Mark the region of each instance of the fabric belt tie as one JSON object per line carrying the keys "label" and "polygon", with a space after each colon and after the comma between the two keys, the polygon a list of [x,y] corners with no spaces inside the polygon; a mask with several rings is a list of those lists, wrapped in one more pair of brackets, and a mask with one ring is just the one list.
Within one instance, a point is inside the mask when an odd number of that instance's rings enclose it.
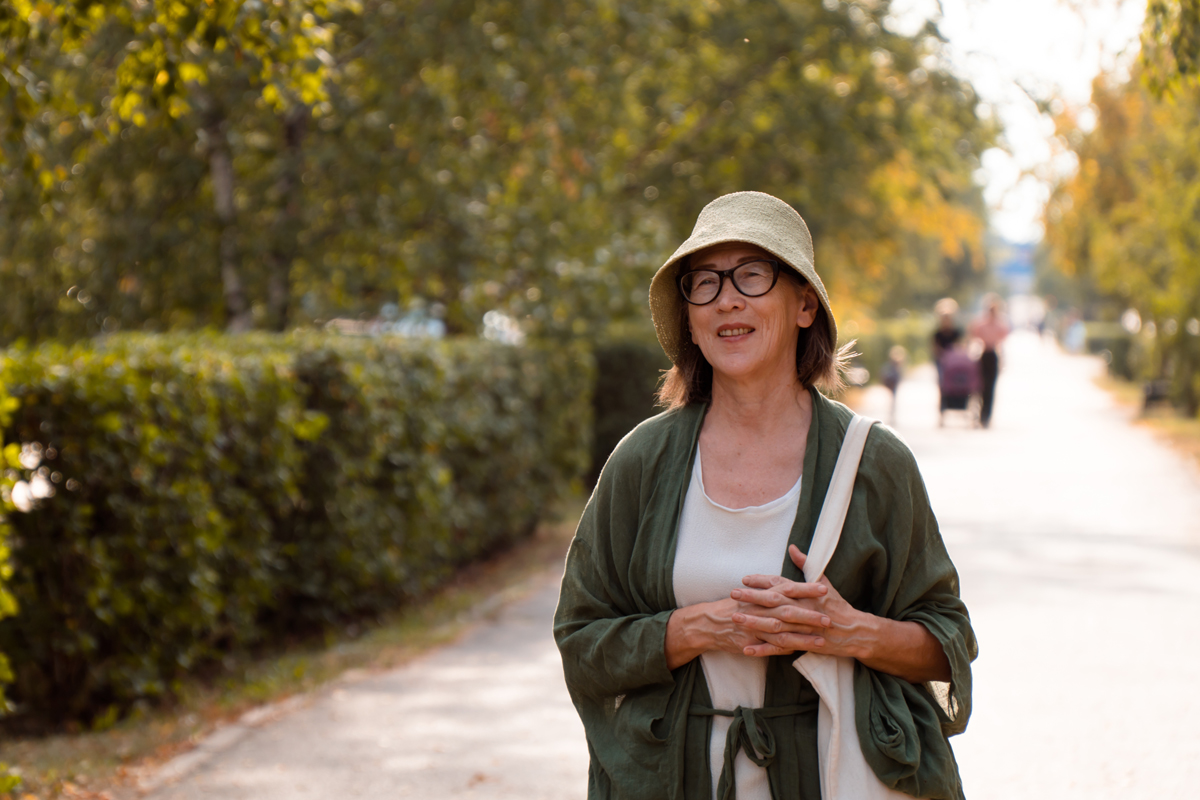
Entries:
{"label": "fabric belt tie", "polygon": [[774,762],[776,755],[776,743],[773,733],[764,720],[816,711],[817,703],[798,705],[755,708],[747,708],[740,706],[733,710],[718,709],[695,705],[690,706],[689,713],[695,716],[719,716],[732,717],[732,722],[726,735],[722,770],[718,779],[717,800],[736,800],[736,782],[734,776],[734,763],[739,750],[744,751],[753,763],[764,769]]}

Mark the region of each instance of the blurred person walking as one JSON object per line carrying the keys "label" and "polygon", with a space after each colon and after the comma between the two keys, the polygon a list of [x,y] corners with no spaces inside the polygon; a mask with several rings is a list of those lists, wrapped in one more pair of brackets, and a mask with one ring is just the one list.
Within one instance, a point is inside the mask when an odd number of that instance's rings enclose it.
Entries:
{"label": "blurred person walking", "polygon": [[965,343],[960,340],[950,345],[941,357],[938,386],[939,392],[939,427],[944,425],[946,411],[950,410],[967,412],[968,416],[972,415],[972,398],[978,395],[980,390],[980,374],[978,361],[971,357],[966,348]]}
{"label": "blurred person walking", "polygon": [[901,345],[895,345],[890,348],[888,358],[881,369],[881,382],[889,391],[891,395],[891,401],[889,409],[889,424],[895,426],[896,414],[896,399],[899,385],[903,377],[904,365],[907,359],[907,350]]}
{"label": "blurred person walking", "polygon": [[963,331],[957,322],[958,304],[953,298],[948,297],[940,299],[933,308],[938,318],[938,324],[932,336],[932,353],[934,362],[940,378],[942,357],[957,343],[963,338]]}
{"label": "blurred person walking", "polygon": [[980,423],[985,429],[989,426],[994,404],[995,388],[999,371],[999,349],[1010,332],[1010,327],[1001,310],[1001,301],[998,295],[990,293],[984,297],[984,312],[970,324],[970,335],[981,342],[983,350],[979,360],[980,394],[981,398]]}
{"label": "blurred person walking", "polygon": [[[660,269],[651,283],[650,303],[658,339],[673,363],[659,393],[667,411],[642,423],[619,444],[604,467],[568,553],[554,627],[568,689],[585,728],[590,758],[588,797],[696,800],[821,800],[826,769],[836,769],[839,755],[821,756],[817,691],[802,672],[806,652],[856,659],[853,702],[869,723],[850,730],[840,757],[860,744],[866,770],[890,789],[921,797],[963,798],[961,782],[947,737],[965,729],[971,706],[971,662],[977,653],[974,634],[913,454],[891,430],[877,425],[869,430],[840,540],[823,576],[807,583],[801,571],[854,412],[820,393],[838,386],[844,358],[826,291],[815,270],[810,232],[796,210],[777,198],[753,191],[718,197],[702,211],[691,236]],[[949,682],[948,697],[932,692],[930,681]]]}

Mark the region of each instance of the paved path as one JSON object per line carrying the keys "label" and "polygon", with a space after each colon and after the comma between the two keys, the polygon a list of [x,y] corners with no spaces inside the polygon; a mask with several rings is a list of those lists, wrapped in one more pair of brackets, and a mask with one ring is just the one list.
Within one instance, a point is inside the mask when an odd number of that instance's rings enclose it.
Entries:
{"label": "paved path", "polygon": [[[931,370],[917,370],[900,388],[897,427],[918,456],[982,644],[975,671],[975,710],[969,731],[954,742],[970,800],[1008,799],[1200,798],[1200,572],[1200,474],[1158,443],[1090,383],[1100,366],[1093,360],[1065,357],[1026,334],[1010,341],[991,430],[974,430],[957,418],[938,429]],[[555,599],[556,576],[547,575],[524,600],[508,606],[459,642],[392,673],[342,683],[276,720],[239,729],[189,774],[151,794],[154,799],[449,798],[573,800],[585,796],[586,754],[581,728],[568,701],[548,627]],[[884,416],[886,392],[871,390],[864,399],[864,412]]]}

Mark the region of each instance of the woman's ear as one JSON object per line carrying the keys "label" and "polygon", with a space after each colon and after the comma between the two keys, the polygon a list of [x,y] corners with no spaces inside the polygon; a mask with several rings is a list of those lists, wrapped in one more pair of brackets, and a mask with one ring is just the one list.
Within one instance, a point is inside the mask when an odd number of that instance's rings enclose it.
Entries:
{"label": "woman's ear", "polygon": [[799,288],[800,303],[797,312],[796,323],[801,328],[808,328],[813,325],[820,306],[816,292],[810,284],[806,283]]}

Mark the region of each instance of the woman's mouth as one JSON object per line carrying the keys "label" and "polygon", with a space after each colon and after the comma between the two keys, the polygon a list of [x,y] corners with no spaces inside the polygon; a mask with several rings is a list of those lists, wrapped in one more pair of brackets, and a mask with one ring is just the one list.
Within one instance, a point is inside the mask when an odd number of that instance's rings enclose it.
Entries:
{"label": "woman's mouth", "polygon": [[718,331],[718,337],[725,338],[743,335],[751,333],[754,329],[749,327],[740,327],[721,330]]}

